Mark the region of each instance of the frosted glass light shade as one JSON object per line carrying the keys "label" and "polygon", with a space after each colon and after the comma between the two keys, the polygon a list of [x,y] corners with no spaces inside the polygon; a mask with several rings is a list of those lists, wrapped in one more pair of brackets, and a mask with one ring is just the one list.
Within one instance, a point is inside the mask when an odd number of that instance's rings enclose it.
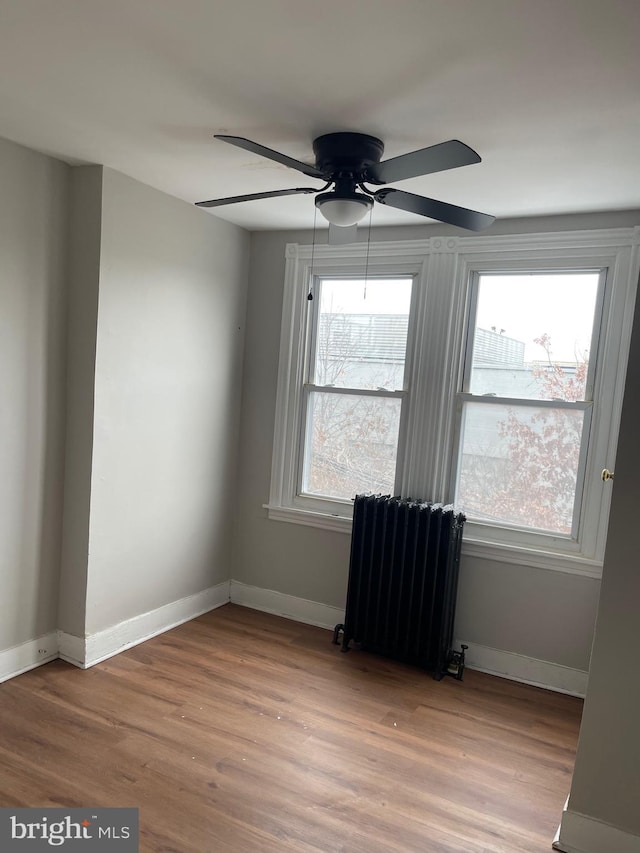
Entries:
{"label": "frosted glass light shade", "polygon": [[366,196],[355,193],[349,197],[341,197],[333,193],[327,193],[317,197],[315,203],[320,212],[329,223],[339,227],[346,227],[356,224],[365,216],[373,204],[373,200]]}

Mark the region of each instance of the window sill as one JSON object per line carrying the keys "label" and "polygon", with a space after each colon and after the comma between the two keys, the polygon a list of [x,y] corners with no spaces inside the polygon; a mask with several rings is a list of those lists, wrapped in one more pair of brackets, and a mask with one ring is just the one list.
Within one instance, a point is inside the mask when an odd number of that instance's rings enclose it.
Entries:
{"label": "window sill", "polygon": [[276,506],[266,504],[262,506],[267,510],[269,520],[281,521],[319,528],[330,531],[350,534],[352,529],[352,518],[335,514],[312,511],[304,509]]}
{"label": "window sill", "polygon": [[[463,535],[462,556],[477,559],[488,560],[584,576],[599,579],[602,574],[602,562],[579,555],[572,555],[492,542],[481,541]],[[269,520],[292,523],[350,535],[352,527],[352,519],[348,517],[296,508],[276,506],[265,504]]]}
{"label": "window sill", "polygon": [[509,544],[476,540],[469,537],[465,538],[463,533],[462,555],[469,557],[507,563],[585,576],[599,579],[602,574],[602,562],[576,554],[565,554]]}

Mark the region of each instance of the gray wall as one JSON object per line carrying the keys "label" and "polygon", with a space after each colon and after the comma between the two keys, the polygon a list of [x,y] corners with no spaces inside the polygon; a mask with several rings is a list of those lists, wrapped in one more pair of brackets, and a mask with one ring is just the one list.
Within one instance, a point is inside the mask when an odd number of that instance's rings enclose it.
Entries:
{"label": "gray wall", "polygon": [[249,249],[249,235],[239,228],[99,165],[73,168],[0,139],[0,288],[0,366],[3,394],[0,416],[0,574],[3,584],[0,625],[0,651],[58,629],[77,636],[90,634],[210,587],[230,577]]}
{"label": "gray wall", "polygon": [[0,438],[0,650],[56,630],[57,618],[65,416],[65,350],[67,198],[68,167],[59,162],[0,139],[0,378]]}
{"label": "gray wall", "polygon": [[[240,582],[343,608],[348,574],[349,536],[267,519],[263,504],[268,502],[270,478],[285,260],[284,251],[287,242],[311,243],[310,232],[252,233],[249,292],[243,386],[243,404],[240,441],[242,449],[239,471],[239,533],[237,537],[233,577]],[[600,582],[592,578],[468,557],[462,562],[456,636],[471,642],[587,671]],[[637,211],[626,213],[519,220],[495,224],[489,234],[629,226],[638,223],[640,217]],[[376,229],[373,239],[412,239],[455,232],[444,227],[413,227]],[[318,240],[325,241],[325,231]]]}
{"label": "gray wall", "polygon": [[106,168],[103,177],[102,233],[95,383],[95,403],[86,630],[88,634],[207,588],[230,577],[235,486],[249,240],[245,231]]}
{"label": "gray wall", "polygon": [[67,407],[64,506],[58,628],[67,633],[83,637],[85,626],[92,463],[95,363],[102,221],[102,187],[103,169],[98,165],[70,169],[70,188],[69,292],[67,326]]}
{"label": "gray wall", "polygon": [[633,534],[637,527],[640,477],[640,444],[638,440],[638,422],[640,418],[640,302],[637,302],[616,462],[609,529],[588,688],[569,803],[569,811],[590,816],[640,837],[640,741],[638,730],[640,699],[640,671],[637,664],[637,651],[640,644],[640,621],[638,617],[640,598],[640,576],[637,543]]}

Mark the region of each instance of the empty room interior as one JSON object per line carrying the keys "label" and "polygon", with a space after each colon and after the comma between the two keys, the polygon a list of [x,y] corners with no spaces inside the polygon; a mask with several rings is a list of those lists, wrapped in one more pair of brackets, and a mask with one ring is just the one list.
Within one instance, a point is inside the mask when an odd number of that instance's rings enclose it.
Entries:
{"label": "empty room interior", "polygon": [[[141,851],[290,851],[396,853],[640,853],[640,675],[640,571],[634,537],[640,509],[640,309],[636,308],[640,250],[640,7],[635,0],[322,0],[209,0],[0,0],[0,581],[0,812],[30,809],[43,833],[42,810],[133,809]],[[19,834],[4,840],[2,850],[21,850]]]}

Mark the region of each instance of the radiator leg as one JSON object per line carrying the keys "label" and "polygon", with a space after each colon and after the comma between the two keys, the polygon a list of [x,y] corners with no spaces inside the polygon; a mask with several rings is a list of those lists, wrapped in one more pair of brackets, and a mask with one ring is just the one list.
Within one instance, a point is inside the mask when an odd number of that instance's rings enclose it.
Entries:
{"label": "radiator leg", "polygon": [[338,645],[339,641],[339,636],[342,632],[342,637],[341,652],[349,652],[349,647],[350,639],[347,635],[345,631],[345,624],[340,623],[335,626],[333,636],[333,643]]}
{"label": "radiator leg", "polygon": [[462,643],[460,652],[451,649],[448,654],[443,668],[440,664],[433,677],[440,682],[444,675],[449,675],[460,681],[463,681],[463,674],[465,666],[465,653],[468,646]]}
{"label": "radiator leg", "polygon": [[458,680],[463,680],[463,674],[465,666],[465,653],[469,646],[461,643],[461,649],[462,649],[460,657],[460,663],[457,676]]}

